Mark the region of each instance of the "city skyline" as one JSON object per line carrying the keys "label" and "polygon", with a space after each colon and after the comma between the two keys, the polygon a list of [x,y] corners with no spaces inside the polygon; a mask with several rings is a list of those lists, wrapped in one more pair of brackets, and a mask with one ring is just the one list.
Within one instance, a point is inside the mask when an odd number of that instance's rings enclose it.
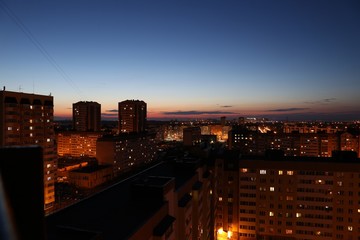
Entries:
{"label": "city skyline", "polygon": [[54,96],[55,117],[72,118],[72,104],[81,101],[95,101],[102,105],[102,118],[117,118],[117,103],[129,99],[145,100],[148,106],[148,119],[218,118],[223,115],[230,119],[242,116],[256,116],[274,119],[303,120],[360,120],[360,98],[358,92],[360,85],[360,3],[356,1],[114,1],[16,1],[0,0],[0,31],[4,37],[0,40],[2,44],[0,79],[6,90]]}

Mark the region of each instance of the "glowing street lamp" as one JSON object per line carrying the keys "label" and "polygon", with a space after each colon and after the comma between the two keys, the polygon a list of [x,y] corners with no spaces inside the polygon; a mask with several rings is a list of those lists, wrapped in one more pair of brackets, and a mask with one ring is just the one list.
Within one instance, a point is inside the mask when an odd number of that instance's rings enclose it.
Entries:
{"label": "glowing street lamp", "polygon": [[219,228],[217,232],[217,240],[224,240],[231,239],[232,235],[232,232],[230,231],[224,231],[223,228]]}

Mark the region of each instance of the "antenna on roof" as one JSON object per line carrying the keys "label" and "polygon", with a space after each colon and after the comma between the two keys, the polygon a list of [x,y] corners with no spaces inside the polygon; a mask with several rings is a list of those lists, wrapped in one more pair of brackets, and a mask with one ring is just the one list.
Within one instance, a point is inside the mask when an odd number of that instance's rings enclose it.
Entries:
{"label": "antenna on roof", "polygon": [[21,85],[19,85],[19,92],[21,92],[21,89],[22,91]]}

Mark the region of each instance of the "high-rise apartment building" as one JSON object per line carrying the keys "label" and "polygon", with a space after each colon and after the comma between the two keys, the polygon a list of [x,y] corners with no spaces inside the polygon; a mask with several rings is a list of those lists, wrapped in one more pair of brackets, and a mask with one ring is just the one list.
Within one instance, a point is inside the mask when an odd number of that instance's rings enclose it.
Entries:
{"label": "high-rise apartment building", "polygon": [[101,129],[101,106],[99,103],[90,101],[79,101],[81,102],[74,103],[73,106],[73,126],[74,130],[79,131],[100,131]]}
{"label": "high-rise apartment building", "polygon": [[272,154],[262,157],[239,157],[238,152],[216,159],[214,175],[217,182],[216,189],[216,204],[215,222],[218,240],[224,233],[231,233],[234,239],[331,239],[358,239],[360,232],[358,225],[360,218],[360,210],[359,206],[360,196],[360,181],[359,160],[354,152],[334,152],[332,157],[285,157],[280,154]]}
{"label": "high-rise apartment building", "polygon": [[119,133],[139,132],[143,132],[146,130],[147,110],[147,105],[144,101],[138,100],[126,100],[118,103],[119,125]]}
{"label": "high-rise apartment building", "polygon": [[[57,164],[57,160],[55,144],[55,136],[53,122],[53,96],[48,96],[33,94],[5,91],[5,88],[0,94],[0,146],[18,146],[37,145],[41,146],[43,150],[44,170],[44,208],[47,209],[53,206],[55,199],[55,181]],[[23,167],[20,163],[19,168]]]}

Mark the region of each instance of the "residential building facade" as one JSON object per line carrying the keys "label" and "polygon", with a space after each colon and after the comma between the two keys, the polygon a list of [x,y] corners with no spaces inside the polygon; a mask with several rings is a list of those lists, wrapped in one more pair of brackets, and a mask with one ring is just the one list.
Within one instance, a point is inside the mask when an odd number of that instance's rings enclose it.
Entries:
{"label": "residential building facade", "polygon": [[73,127],[75,131],[100,131],[101,129],[101,106],[99,103],[90,101],[80,101],[78,102],[73,104]]}
{"label": "residential building facade", "polygon": [[36,145],[41,146],[43,150],[44,172],[44,209],[48,209],[52,207],[55,201],[55,186],[57,163],[57,159],[55,143],[55,136],[53,122],[54,99],[52,95],[47,96],[43,95],[6,91],[0,91],[0,113],[1,117],[0,124],[0,146],[23,146]]}
{"label": "residential building facade", "polygon": [[147,105],[144,101],[138,100],[124,100],[126,101],[119,102],[118,105],[119,128],[119,133],[142,132],[146,131],[147,111]]}
{"label": "residential building facade", "polygon": [[98,160],[99,164],[111,165],[113,166],[114,174],[115,176],[128,171],[132,169],[142,165],[147,164],[157,159],[157,149],[156,144],[155,135],[152,135],[144,133],[133,133],[129,134],[121,134],[118,136],[106,136],[98,139],[97,143],[96,152],[96,157]]}
{"label": "residential building facade", "polygon": [[59,156],[63,157],[67,156],[72,157],[81,157],[85,156],[92,157],[96,157],[96,145],[97,139],[102,136],[102,132],[79,132],[74,131],[70,132],[61,132],[56,135],[57,139],[57,152]]}
{"label": "residential building facade", "polygon": [[360,162],[355,154],[347,154],[342,157],[328,157],[324,158],[318,157],[286,157],[279,155],[260,157],[240,157],[236,154],[230,156],[216,159],[215,168],[215,178],[217,182],[215,224],[219,236],[223,232],[230,232],[234,239],[348,239],[356,239],[360,234],[358,224],[360,220]]}

